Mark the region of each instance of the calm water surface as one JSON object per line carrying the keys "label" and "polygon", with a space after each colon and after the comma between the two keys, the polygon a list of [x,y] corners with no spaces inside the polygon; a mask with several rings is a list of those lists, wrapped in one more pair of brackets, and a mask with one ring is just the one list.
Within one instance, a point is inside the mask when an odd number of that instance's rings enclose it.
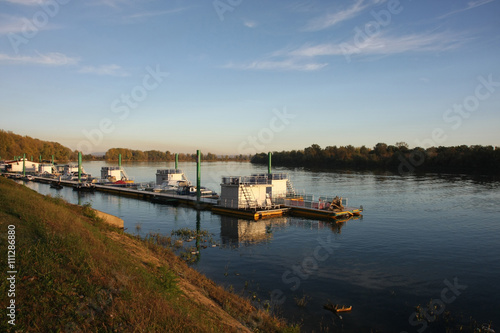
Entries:
{"label": "calm water surface", "polygon": [[[364,205],[364,218],[340,224],[293,217],[254,222],[216,215],[206,211],[200,213],[201,228],[212,233],[219,247],[202,249],[198,261],[192,266],[217,282],[264,303],[270,300],[278,314],[293,322],[301,323],[304,331],[318,331],[322,328],[340,332],[363,332],[372,328],[384,332],[417,331],[422,325],[411,325],[409,319],[416,305],[428,303],[432,299],[440,299],[448,280],[453,286],[454,278],[461,287],[452,302],[445,303],[446,309],[456,315],[471,316],[480,322],[494,321],[497,329],[500,324],[500,259],[500,183],[489,179],[474,179],[463,176],[416,176],[380,175],[369,173],[338,173],[276,168],[274,172],[288,172],[295,187],[308,193],[346,196],[351,206]],[[60,195],[70,202],[83,204],[89,201],[94,208],[123,218],[128,232],[143,236],[150,232],[158,232],[169,235],[172,230],[186,227],[196,229],[197,212],[192,209],[162,205],[100,193],[80,195],[68,188],[57,191],[44,184],[29,182],[28,186],[44,194]],[[247,163],[217,162],[202,164],[202,184],[219,192],[221,176],[266,173],[268,168]],[[138,182],[154,181],[157,168],[173,168],[173,163],[123,163],[126,173]],[[353,312],[342,315],[343,321],[321,307],[329,300],[340,304],[353,305]],[[105,162],[88,162],[83,165],[87,172],[98,177]],[[196,179],[196,164],[181,163],[181,167],[192,182]],[[296,301],[303,298],[308,301],[305,307],[298,306]],[[448,291],[448,300],[456,295]]]}

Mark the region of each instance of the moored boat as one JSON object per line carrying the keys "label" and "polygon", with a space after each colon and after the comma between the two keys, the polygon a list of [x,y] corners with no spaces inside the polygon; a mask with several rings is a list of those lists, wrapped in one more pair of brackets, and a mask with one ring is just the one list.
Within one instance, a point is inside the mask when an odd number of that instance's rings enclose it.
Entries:
{"label": "moored boat", "polygon": [[76,184],[73,186],[73,190],[78,191],[84,191],[93,192],[95,189],[95,184],[86,182],[87,183],[80,183]]}
{"label": "moored boat", "polygon": [[63,185],[59,182],[51,182],[50,185],[51,188],[58,189],[62,189],[63,187]]}

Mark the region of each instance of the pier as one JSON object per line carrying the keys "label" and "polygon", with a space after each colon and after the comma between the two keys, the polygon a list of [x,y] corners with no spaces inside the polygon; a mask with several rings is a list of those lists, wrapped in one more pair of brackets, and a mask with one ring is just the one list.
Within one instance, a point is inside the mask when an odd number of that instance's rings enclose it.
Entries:
{"label": "pier", "polygon": [[54,188],[71,187],[75,190],[89,192],[98,191],[116,195],[149,201],[155,203],[176,205],[180,204],[200,210],[209,210],[217,214],[233,216],[252,220],[256,220],[290,215],[318,219],[325,219],[338,222],[361,216],[362,207],[354,208],[347,206],[347,199],[336,197],[320,196],[315,199],[313,195],[297,194],[286,173],[272,173],[271,166],[271,153],[268,154],[268,173],[245,176],[236,176],[222,177],[220,196],[210,190],[201,187],[201,151],[197,150],[197,159],[196,186],[192,186],[182,171],[178,169],[176,153],[176,160],[175,169],[163,169],[157,170],[156,179],[156,185],[152,188],[149,182],[147,188],[130,180],[121,166],[121,154],[118,167],[102,167],[101,172],[101,180],[93,179],[83,172],[81,154],[78,154],[78,168],[70,165],[64,167],[65,179],[56,176],[57,174],[46,172],[41,176],[39,170],[26,175],[25,157],[22,165],[22,173],[11,172],[3,173],[7,177],[50,184]]}
{"label": "pier", "polygon": [[[257,206],[249,207],[247,204],[234,206],[234,203],[229,203],[223,199],[219,199],[199,197],[195,195],[182,195],[170,193],[160,193],[151,191],[143,190],[128,186],[124,186],[92,184],[93,190],[110,194],[142,200],[149,201],[155,203],[176,205],[180,204],[200,210],[209,210],[216,214],[231,216],[253,220],[257,220],[278,217],[287,215],[318,219],[325,219],[339,222],[343,222],[352,217],[360,216],[362,211],[362,207],[358,208],[347,207],[343,210],[339,212],[315,209],[314,203],[309,203],[299,196],[293,199],[282,199],[279,204],[273,205],[266,208]],[[35,181],[46,184],[57,183],[65,187],[69,187],[73,188],[81,183],[77,181],[63,180],[38,176],[31,176],[29,181]],[[4,175],[11,178],[28,181],[27,178],[15,173],[5,173]],[[250,195],[247,190],[240,190],[244,193],[242,200],[247,201]],[[263,181],[257,174],[254,181]],[[228,181],[234,182],[234,177],[231,177]],[[249,181],[248,177],[242,177],[243,180]],[[247,182],[240,185],[249,185]],[[275,178],[283,178],[281,177],[275,176]]]}

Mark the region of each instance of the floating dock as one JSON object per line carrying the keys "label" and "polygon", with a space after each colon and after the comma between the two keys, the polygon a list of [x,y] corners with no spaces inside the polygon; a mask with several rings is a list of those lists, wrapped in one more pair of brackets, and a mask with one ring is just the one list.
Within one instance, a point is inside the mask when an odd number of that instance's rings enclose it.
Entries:
{"label": "floating dock", "polygon": [[[182,204],[197,209],[210,210],[216,214],[233,216],[253,220],[257,220],[278,217],[287,215],[318,219],[322,219],[339,222],[344,222],[352,218],[361,216],[362,207],[358,208],[347,207],[347,203],[347,199],[340,198],[341,202],[346,204],[342,209],[329,209],[331,198],[323,197],[313,200],[313,196],[297,196],[290,198],[283,197],[275,201],[275,205],[271,203],[268,189],[274,186],[286,193],[290,186],[287,176],[283,174],[275,174],[271,175],[254,175],[247,177],[229,177],[223,178],[221,199],[199,197],[190,195],[148,191],[130,187],[96,184],[92,184],[93,190],[121,196],[139,199],[162,204]],[[75,188],[79,183],[78,181],[66,180],[34,176],[33,181],[49,184],[57,183],[63,186]],[[19,178],[14,174],[4,174],[13,178]]]}

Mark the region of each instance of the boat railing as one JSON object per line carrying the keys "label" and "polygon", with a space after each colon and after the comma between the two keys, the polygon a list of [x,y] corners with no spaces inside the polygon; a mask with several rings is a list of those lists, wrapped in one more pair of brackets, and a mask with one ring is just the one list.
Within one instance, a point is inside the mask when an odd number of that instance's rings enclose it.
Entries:
{"label": "boat railing", "polygon": [[222,177],[222,184],[225,185],[251,185],[264,184],[268,184],[268,180],[267,176],[258,175],[254,175],[252,176],[244,176],[234,177],[232,176]]}
{"label": "boat railing", "polygon": [[182,174],[183,172],[183,170],[179,169],[158,169],[157,172],[157,174]]}
{"label": "boat railing", "polygon": [[252,205],[248,202],[236,199],[219,199],[219,206],[226,208],[236,209],[240,210],[261,209],[268,209],[277,206],[276,202],[273,203],[275,204],[263,205]]}
{"label": "boat railing", "polygon": [[287,173],[274,173],[270,174],[253,174],[250,176],[255,177],[253,176],[259,177],[266,178],[269,180],[282,180],[289,179],[289,178]]}
{"label": "boat railing", "polygon": [[[307,195],[302,197],[298,196],[291,198],[287,198],[283,199],[283,205],[293,207],[298,207],[309,208],[313,209],[326,210],[330,209],[331,203],[337,198],[330,196],[321,196],[315,199],[313,195]],[[342,204],[345,208],[348,203],[348,198],[342,198]]]}
{"label": "boat railing", "polygon": [[100,170],[122,170],[124,169],[120,166],[105,166],[100,168],[102,169]]}

